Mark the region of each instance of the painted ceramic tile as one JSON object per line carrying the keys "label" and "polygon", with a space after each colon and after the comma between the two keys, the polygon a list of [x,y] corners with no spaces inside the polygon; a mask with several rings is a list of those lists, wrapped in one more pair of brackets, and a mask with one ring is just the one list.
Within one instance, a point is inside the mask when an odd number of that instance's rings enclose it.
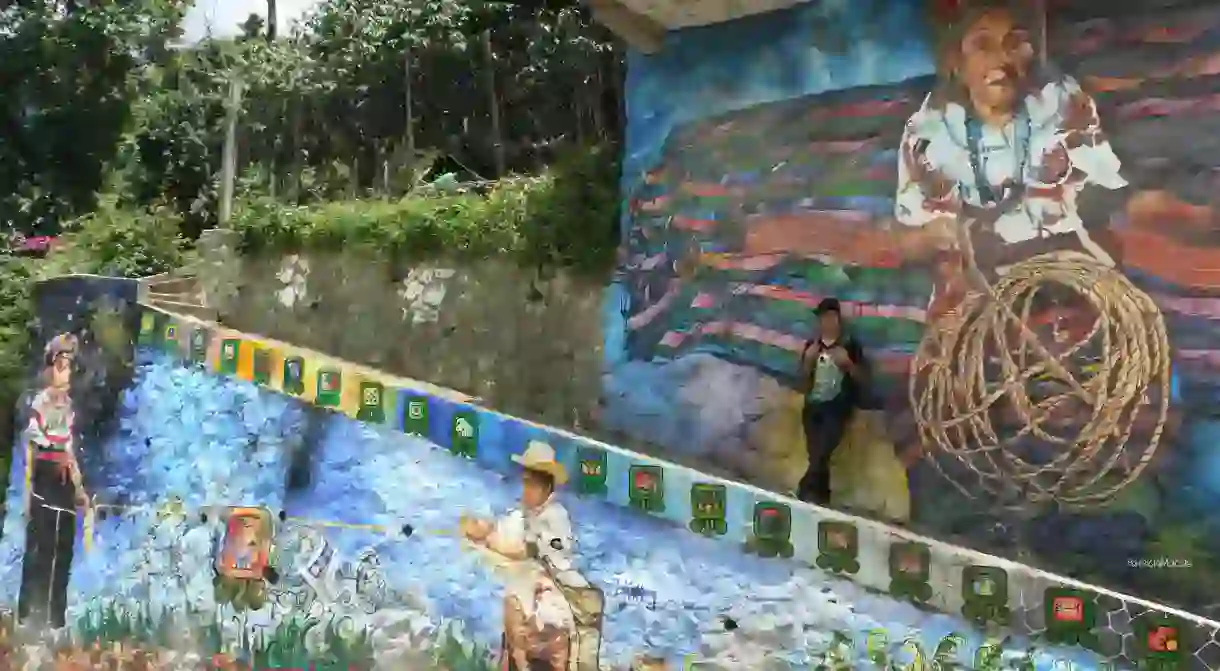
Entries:
{"label": "painted ceramic tile", "polygon": [[429,429],[431,400],[429,396],[412,389],[396,389],[397,405],[399,411],[398,428],[406,433],[425,437],[429,436]]}
{"label": "painted ceramic tile", "polygon": [[605,497],[609,494],[608,479],[608,453],[600,446],[580,439],[573,441],[571,463],[570,469],[572,473],[572,490],[579,495],[594,497]]}

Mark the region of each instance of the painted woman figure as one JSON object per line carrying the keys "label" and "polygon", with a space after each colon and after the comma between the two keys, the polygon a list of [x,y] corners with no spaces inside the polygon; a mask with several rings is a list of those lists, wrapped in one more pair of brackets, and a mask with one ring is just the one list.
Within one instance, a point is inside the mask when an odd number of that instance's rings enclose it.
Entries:
{"label": "painted woman figure", "polygon": [[930,320],[956,306],[965,290],[955,231],[961,217],[992,211],[991,223],[972,234],[980,269],[988,274],[1043,253],[1068,251],[1086,254],[1105,266],[1115,266],[1117,253],[1109,241],[1107,221],[1084,221],[1079,201],[1086,186],[1114,191],[1128,186],[1120,172],[1121,164],[1102,131],[1094,100],[1069,76],[1044,77],[1039,71],[1030,37],[1007,2],[968,0],[944,36],[939,62],[939,85],[906,124],[900,149],[895,217],[906,229],[903,233],[907,253],[926,257],[939,255],[936,288],[929,308]]}
{"label": "painted woman figure", "polygon": [[27,531],[18,614],[23,621],[35,613],[44,613],[50,626],[58,628],[65,625],[66,596],[75,540],[77,509],[86,507],[88,502],[73,438],[73,409],[70,394],[71,378],[79,344],[75,336],[64,334],[53,338],[45,348],[42,388],[31,401],[29,425],[26,430],[26,475],[25,502]]}

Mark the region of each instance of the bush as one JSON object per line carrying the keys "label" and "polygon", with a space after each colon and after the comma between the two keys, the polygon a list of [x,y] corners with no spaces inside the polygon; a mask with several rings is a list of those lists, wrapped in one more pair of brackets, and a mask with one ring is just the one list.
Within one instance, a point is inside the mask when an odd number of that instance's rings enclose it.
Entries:
{"label": "bush", "polygon": [[65,232],[38,274],[43,277],[74,273],[94,274],[117,277],[135,278],[169,271],[182,265],[186,243],[179,235],[180,219],[171,208],[159,207],[150,210],[118,208],[113,202],[106,202],[93,213],[65,225]]}
{"label": "bush", "polygon": [[[33,323],[32,288],[32,260],[0,255],[0,433],[10,447],[14,433],[17,403],[27,381],[27,356],[29,349],[31,327]],[[0,449],[0,472],[7,476],[11,454],[9,447]],[[4,509],[0,503],[0,514]]]}
{"label": "bush", "polygon": [[505,180],[483,192],[414,194],[396,201],[341,201],[312,206],[287,206],[267,198],[250,199],[235,209],[231,227],[240,233],[246,249],[332,249],[365,245],[389,256],[413,258],[441,257],[473,258],[510,255],[528,267],[565,268],[588,274],[603,274],[612,267],[617,243],[617,166],[606,150],[586,151],[567,157],[541,178]]}

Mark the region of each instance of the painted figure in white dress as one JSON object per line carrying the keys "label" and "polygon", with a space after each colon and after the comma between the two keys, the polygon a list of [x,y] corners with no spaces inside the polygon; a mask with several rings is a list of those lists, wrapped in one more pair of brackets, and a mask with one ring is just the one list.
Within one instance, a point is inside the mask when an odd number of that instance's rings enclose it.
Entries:
{"label": "painted figure in white dress", "polygon": [[973,245],[984,272],[1001,272],[1007,266],[1039,254],[1067,251],[1086,254],[1109,267],[1120,262],[1108,228],[1108,211],[1103,219],[1082,214],[1081,196],[1087,191],[1124,191],[1128,184],[1120,173],[1121,164],[1104,135],[1094,101],[1070,76],[1049,74],[1038,65],[1031,37],[1006,2],[968,2],[946,33],[940,53],[940,84],[905,125],[899,159],[895,217],[902,226],[907,254],[938,258],[936,287],[929,310],[932,319],[956,305],[964,289],[956,229],[960,217],[979,213],[1010,199],[1014,203],[982,230],[973,231]]}
{"label": "painted figure in white dress", "polygon": [[529,671],[531,662],[543,662],[555,671],[564,671],[568,669],[574,618],[572,607],[552,576],[573,570],[574,542],[570,518],[566,509],[556,498],[556,488],[567,481],[566,469],[557,461],[552,447],[539,441],[531,441],[522,455],[512,457],[524,468],[521,507],[494,521],[462,518],[462,532],[468,539],[510,559],[534,562],[534,567],[507,586],[504,607],[506,653],[518,671]]}
{"label": "painted figure in white dress", "polygon": [[23,621],[44,621],[54,628],[64,627],[70,569],[75,547],[76,516],[88,503],[74,436],[74,417],[71,386],[79,342],[73,334],[61,334],[46,344],[42,388],[31,401],[28,426],[25,432],[25,507],[27,525],[18,616]]}

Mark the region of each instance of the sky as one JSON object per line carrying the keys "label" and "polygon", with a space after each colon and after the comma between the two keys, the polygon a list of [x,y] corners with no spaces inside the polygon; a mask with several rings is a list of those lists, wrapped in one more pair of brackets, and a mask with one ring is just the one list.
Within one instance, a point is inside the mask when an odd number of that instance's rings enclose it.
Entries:
{"label": "sky", "polygon": [[[240,33],[239,25],[253,12],[265,18],[266,10],[266,0],[195,0],[195,4],[188,13],[184,23],[185,39],[189,42],[194,42],[209,34],[221,37],[231,37]],[[284,32],[307,11],[317,4],[318,0],[278,0],[277,5],[281,29]]]}

